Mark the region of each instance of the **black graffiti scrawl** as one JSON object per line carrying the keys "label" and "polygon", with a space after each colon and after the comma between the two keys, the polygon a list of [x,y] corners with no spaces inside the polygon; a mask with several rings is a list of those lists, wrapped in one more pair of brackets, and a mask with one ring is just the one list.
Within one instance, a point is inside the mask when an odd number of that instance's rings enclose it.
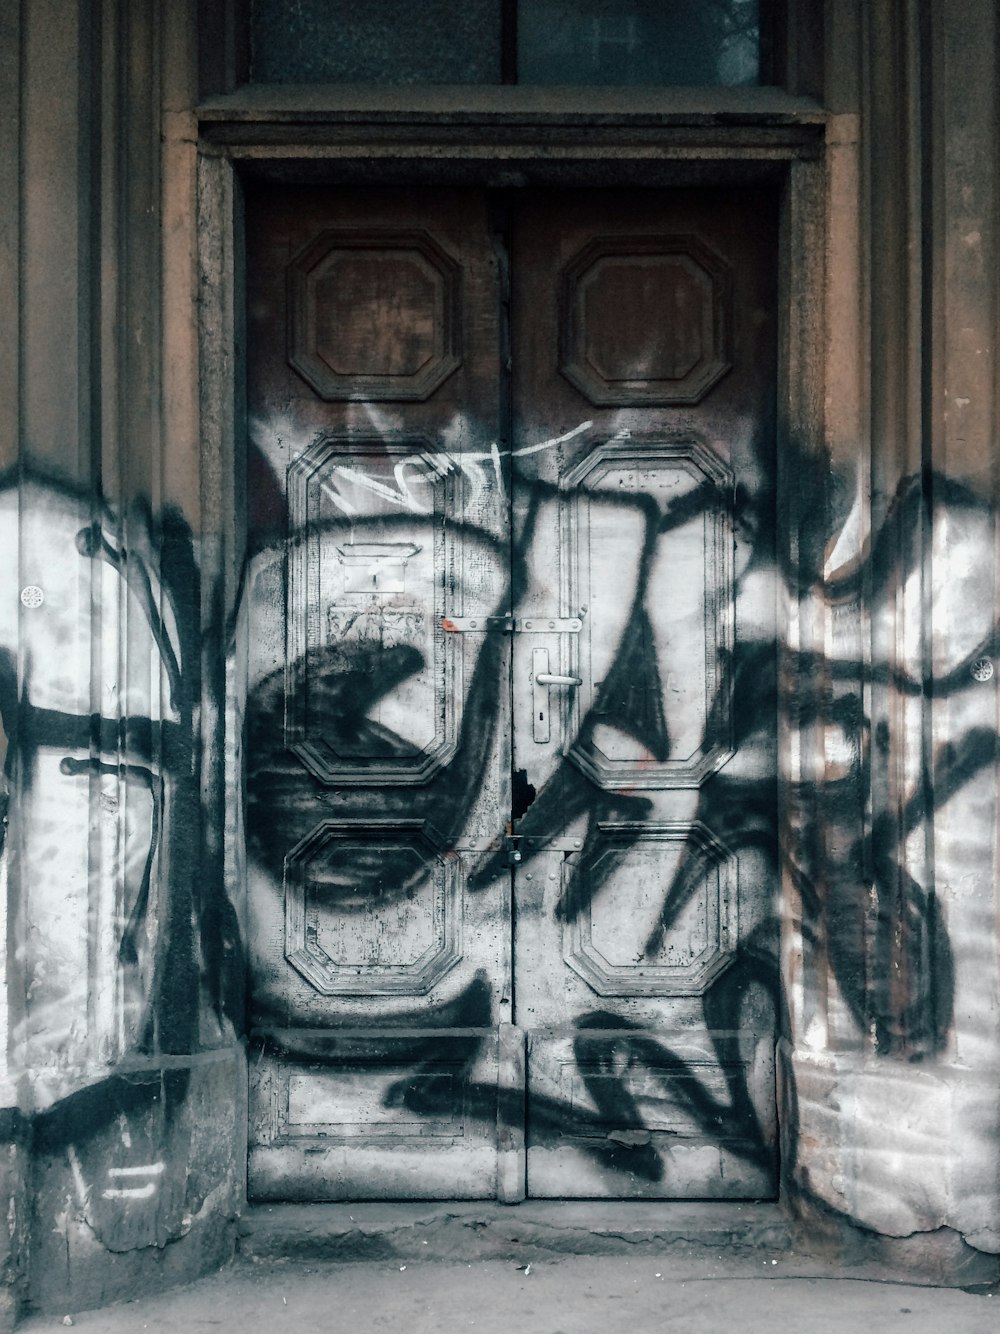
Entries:
{"label": "black graffiti scrawl", "polygon": [[[58,659],[29,643],[19,679],[12,636],[3,648],[0,696],[6,746],[4,856],[32,857],[31,838],[55,839],[31,804],[52,783],[58,807],[75,782],[126,791],[136,817],[128,832],[112,956],[122,982],[131,1035],[121,1057],[196,1050],[198,1015],[190,990],[202,987],[210,1013],[237,1021],[241,998],[224,980],[237,972],[239,942],[229,902],[192,893],[190,819],[200,808],[192,777],[199,651],[195,560],[189,533],[176,515],[155,524],[141,511],[131,524],[134,545],[122,545],[119,521],[105,509],[96,525],[74,495],[39,485],[31,506],[53,539],[62,533],[73,580],[86,568],[127,584],[138,622],[163,661],[165,716],[123,710],[120,717],[69,708]],[[855,808],[889,739],[862,711],[855,691],[861,665],[847,658],[800,661],[759,644],[734,651],[725,682],[738,704],[737,741],[769,726],[774,689],[791,724],[862,737],[838,777],[823,784],[824,843],[780,841],[761,785],[721,775],[696,818],[733,851],[749,841],[789,872],[802,899],[802,935],[815,962],[824,959],[859,1032],[873,1034],[875,1054],[931,1060],[946,1044],[952,1017],[954,948],[935,888],[909,873],[903,845],[935,814],[926,792],[941,806],[977,778],[995,754],[996,734],[979,722],[939,742],[926,756],[937,782],[918,772],[901,810],[875,810],[860,841]],[[713,1136],[741,1143],[743,1153],[768,1152],[752,1098],[723,1037],[715,1054],[726,1079],[710,1084],[664,1041],[596,1005],[579,1019],[572,1049],[590,1100],[537,1099],[534,1131],[571,1137],[605,1169],[655,1181],[668,1169],[643,1133],[634,1085],[654,1086]],[[167,1160],[153,1151],[181,1124],[188,1076],[182,1071],[138,1080],[117,1075],[62,1093],[36,1120],[37,1140],[57,1176],[70,1172],[82,1204],[110,1237],[128,1219],[127,1237],[163,1236],[176,1226],[145,1206],[160,1195]],[[780,572],[794,593],[843,607],[865,590],[875,608],[915,575],[919,548],[889,538],[918,529],[927,489],[913,478],[904,482],[860,565],[829,581],[808,563]],[[496,685],[507,640],[502,630],[482,638],[454,756],[422,796],[446,846],[481,781],[487,743],[500,715]],[[580,811],[595,828],[605,819],[640,828],[645,811],[642,793],[604,793],[568,762],[529,800],[512,838],[480,853],[467,882],[472,895],[508,872],[510,849],[523,839],[521,867],[531,865],[533,822],[552,828]],[[477,1037],[450,1052],[449,1078],[441,1076],[434,1039],[407,1040],[405,1013],[386,1061],[394,1073],[385,1098],[419,1119],[451,1106],[454,1070],[473,1070]],[[649,736],[651,754],[666,754],[670,736],[634,681],[664,677],[668,663],[637,664],[637,645],[649,644],[642,581],[632,592],[629,631],[608,688],[585,727],[611,710],[621,726]],[[774,931],[767,924],[745,941],[702,1000],[710,1029],[731,1032],[750,989],[766,990],[780,1016],[788,1008],[778,983]],[[996,627],[988,625],[937,675],[877,663],[869,669],[877,682],[903,699],[974,699],[976,664],[997,652]],[[270,831],[294,819],[308,774],[284,760],[280,784],[258,787],[247,820],[253,858],[281,875]],[[337,660],[322,707],[343,711],[334,728],[357,729],[357,712],[412,671],[405,647],[380,653],[390,669],[385,678]],[[585,841],[557,904],[560,919],[572,923],[601,892],[615,858],[594,863]],[[481,977],[454,998],[441,1026],[482,1031],[502,1018],[498,998]],[[647,950],[653,954],[696,891],[703,863],[683,856],[665,892]],[[935,478],[936,516],[974,537],[989,508],[967,488]],[[389,863],[356,867],[350,893],[363,904],[368,892],[407,895],[424,872],[410,864],[403,875]],[[36,1016],[15,1017],[15,1036],[38,1055],[45,1040],[68,1042],[53,1018],[60,1000],[38,985]],[[251,753],[267,758],[255,727],[270,735],[272,679],[259,685],[250,707]],[[282,1055],[307,1063],[342,1059],[317,1039],[286,1038]],[[803,823],[818,794],[802,786],[785,794],[787,818]],[[469,1111],[495,1117],[496,1090],[469,1082]],[[792,695],[772,679],[776,660],[816,687]],[[622,1140],[593,1133],[610,1119],[633,1126]],[[745,532],[761,530],[767,519],[750,508],[738,516]],[[508,604],[516,605],[521,556],[515,548]],[[153,886],[156,865],[168,867],[168,889]],[[49,582],[48,608],[57,608],[60,584]],[[489,549],[491,538],[470,528],[469,539]],[[353,672],[357,685],[345,689],[337,676]]]}
{"label": "black graffiti scrawl", "polygon": [[[777,824],[774,776],[720,772],[701,788],[691,822],[731,858],[750,850],[769,867],[775,887],[785,878],[799,895],[798,929],[810,968],[826,975],[874,1057],[932,1061],[947,1047],[953,1012],[955,951],[933,881],[914,876],[907,848],[940,808],[993,760],[997,737],[991,728],[973,724],[928,749],[900,808],[876,789],[869,813],[861,818],[889,743],[884,723],[872,724],[861,692],[865,680],[893,699],[972,698],[976,663],[995,654],[997,628],[986,623],[942,671],[928,674],[921,661],[871,662],[846,653],[792,653],[775,639],[735,642],[722,661],[704,726],[706,751],[731,720],[735,750],[772,735],[778,720],[786,735],[820,729],[835,760],[818,782],[784,783]],[[576,1016],[569,1050],[579,1076],[571,1097],[542,1091],[529,1098],[529,1133],[536,1143],[570,1142],[612,1179],[664,1181],[672,1166],[644,1122],[644,1107],[659,1106],[753,1163],[773,1156],[774,1126],[762,1119],[738,1037],[748,1004],[772,1008],[777,1033],[789,1033],[791,1021],[778,967],[779,909],[774,907],[739,944],[699,1001],[712,1058],[693,1061],[667,1037],[599,1002]],[[465,892],[472,896],[531,868],[547,842],[583,819],[585,834],[569,856],[552,912],[566,928],[588,916],[643,835],[651,804],[640,789],[600,787],[569,754],[536,791],[515,773],[513,822],[470,860]],[[733,518],[746,552],[736,583],[771,570],[787,595],[842,614],[878,615],[891,598],[910,597],[921,574],[920,534],[926,519],[927,479],[905,479],[858,562],[826,574],[841,529],[814,533],[793,564],[774,557],[773,477],[755,491],[735,493]],[[408,790],[398,809],[431,827],[445,856],[475,805],[498,729],[505,725],[504,683],[511,626],[519,616],[536,538],[532,517],[545,503],[566,503],[548,482],[520,480],[521,522],[510,549],[508,572],[467,679],[462,722],[452,756],[427,783]],[[510,1014],[483,974],[436,1011],[398,1009],[384,1027],[385,1105],[429,1126],[456,1114],[456,1079],[464,1085],[464,1115],[515,1124],[522,1112],[474,1074],[484,1032]],[[628,609],[618,647],[590,710],[581,716],[573,744],[585,746],[600,725],[640,740],[656,764],[671,758],[674,741],[660,701],[672,666],[650,631],[650,552],[674,526],[710,517],[719,500],[710,487],[692,488],[674,508],[652,494],[628,498],[642,551],[633,585],[619,589]],[[349,819],[373,808],[389,819],[396,808],[367,790],[326,792],[285,747],[281,724],[288,678],[280,668],[254,685],[249,705],[250,796],[247,845],[278,895],[287,879],[286,850],[315,826],[319,801]],[[427,664],[413,648],[367,640],[328,655],[313,668],[317,707],[328,711],[327,736],[349,739],[378,714],[377,705]],[[301,1017],[279,1004],[269,1015],[266,998],[257,1004],[263,1052],[311,1071],[352,1069],[346,1019]],[[435,857],[416,862],[401,848],[397,858],[355,852],[323,891],[332,913],[412,898],[433,871]],[[643,957],[654,961],[703,892],[707,858],[694,837],[675,863],[643,945]],[[933,522],[975,535],[990,508],[968,488],[934,477]],[[321,541],[365,540],[364,515],[331,521]],[[494,536],[463,519],[459,538],[501,558]],[[380,515],[372,531],[412,531],[404,494],[395,517]],[[434,1027],[467,1034],[448,1054],[446,1077]],[[386,755],[406,753],[406,740],[383,730],[378,743]],[[823,485],[822,468],[802,459],[800,483]],[[283,558],[280,522],[262,563]],[[858,498],[847,495],[837,524],[847,527]]]}
{"label": "black graffiti scrawl", "polygon": [[[986,498],[935,474],[904,479],[892,495],[860,493],[859,477],[783,433],[776,401],[776,198],[768,191],[477,191],[260,188],[248,190],[248,502],[247,908],[253,982],[251,1192],[265,1197],[496,1190],[495,1153],[515,1159],[525,1131],[529,1190],[654,1196],[697,1190],[756,1196],[776,1190],[775,1039],[799,1056],[862,1059],[888,1072],[946,1061],[961,999],[965,912],[939,832],[944,806],[966,806],[996,736],[971,669],[992,651],[994,627],[965,575],[993,514]],[[969,607],[968,627],[932,665],[925,646],[936,599]],[[795,1154],[794,1086],[783,1126]]]}

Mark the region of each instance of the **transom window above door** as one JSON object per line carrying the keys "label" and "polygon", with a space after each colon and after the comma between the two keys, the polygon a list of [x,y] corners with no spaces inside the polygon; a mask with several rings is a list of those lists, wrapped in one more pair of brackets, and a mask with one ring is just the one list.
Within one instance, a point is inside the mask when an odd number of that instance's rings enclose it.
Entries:
{"label": "transom window above door", "polygon": [[340,83],[384,85],[443,84],[486,84],[646,86],[745,86],[769,82],[765,72],[767,0],[419,0],[371,0],[361,7],[348,0],[250,0],[250,81],[269,83]]}

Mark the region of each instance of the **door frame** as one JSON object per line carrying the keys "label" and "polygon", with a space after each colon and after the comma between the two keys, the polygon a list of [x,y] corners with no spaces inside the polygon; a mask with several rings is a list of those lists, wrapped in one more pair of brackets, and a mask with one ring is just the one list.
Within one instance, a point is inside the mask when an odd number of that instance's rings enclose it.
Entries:
{"label": "door frame", "polygon": [[[203,532],[217,535],[204,553],[202,579],[222,589],[229,620],[224,711],[214,719],[222,769],[216,779],[225,795],[224,858],[226,891],[245,922],[245,867],[243,721],[246,698],[247,611],[241,593],[246,542],[242,298],[242,180],[245,174],[293,183],[475,184],[507,189],[533,185],[728,185],[771,183],[780,191],[776,539],[779,569],[793,570],[816,522],[816,495],[802,488],[796,460],[809,459],[817,475],[829,475],[834,456],[850,459],[864,504],[870,494],[868,460],[858,446],[862,438],[859,171],[858,117],[828,115],[814,102],[773,89],[644,92],[640,101],[610,89],[598,124],[589,110],[596,90],[546,95],[522,88],[463,89],[464,111],[439,90],[393,90],[390,107],[378,107],[383,90],[246,89],[206,100],[198,110],[197,227]],[[796,873],[798,848],[823,833],[824,720],[792,730],[787,702],[809,683],[813,655],[823,656],[831,638],[823,604],[778,580],[778,825],[781,842],[781,984],[785,998],[777,1055],[782,1197],[791,1193],[795,1160],[794,1091],[791,1069],[805,971]],[[813,794],[805,825],[788,810],[784,794],[805,790]],[[847,612],[850,639],[864,642],[861,600]],[[831,366],[839,375],[836,402],[826,402],[826,376]],[[706,115],[706,103],[731,102],[729,117]],[[864,698],[861,663],[856,682],[838,685]],[[856,541],[860,555],[866,523],[861,520]]]}

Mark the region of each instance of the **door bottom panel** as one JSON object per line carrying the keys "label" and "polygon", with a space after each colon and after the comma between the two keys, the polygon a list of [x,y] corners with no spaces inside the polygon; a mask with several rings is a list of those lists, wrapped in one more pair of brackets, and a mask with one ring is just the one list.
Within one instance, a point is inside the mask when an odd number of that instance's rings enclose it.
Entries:
{"label": "door bottom panel", "polygon": [[499,1037],[496,1029],[353,1031],[279,1029],[255,1033],[250,1058],[250,1100],[254,1113],[250,1129],[248,1193],[250,1200],[299,1200],[496,1198],[498,1185],[498,1113]]}
{"label": "door bottom panel", "polygon": [[675,1035],[629,1029],[532,1033],[529,1042],[529,1084],[527,1102],[527,1194],[539,1198],[767,1198],[777,1194],[775,1127],[772,1112],[774,1075],[773,1044],[749,1034],[712,1035],[716,1039],[732,1037],[730,1058],[720,1060],[707,1043],[694,1041],[690,1034]]}

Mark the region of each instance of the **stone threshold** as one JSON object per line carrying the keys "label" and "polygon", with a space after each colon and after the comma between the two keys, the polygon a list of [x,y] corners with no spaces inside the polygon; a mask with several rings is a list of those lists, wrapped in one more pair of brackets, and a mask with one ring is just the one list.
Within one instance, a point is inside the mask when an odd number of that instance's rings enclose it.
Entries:
{"label": "stone threshold", "polygon": [[632,1255],[712,1251],[715,1257],[756,1256],[768,1263],[768,1256],[787,1255],[793,1244],[788,1219],[776,1203],[743,1202],[577,1201],[531,1200],[512,1206],[491,1201],[387,1202],[295,1204],[260,1204],[247,1207],[240,1221],[238,1247],[243,1257],[348,1262],[376,1260],[519,1260],[558,1255]]}

